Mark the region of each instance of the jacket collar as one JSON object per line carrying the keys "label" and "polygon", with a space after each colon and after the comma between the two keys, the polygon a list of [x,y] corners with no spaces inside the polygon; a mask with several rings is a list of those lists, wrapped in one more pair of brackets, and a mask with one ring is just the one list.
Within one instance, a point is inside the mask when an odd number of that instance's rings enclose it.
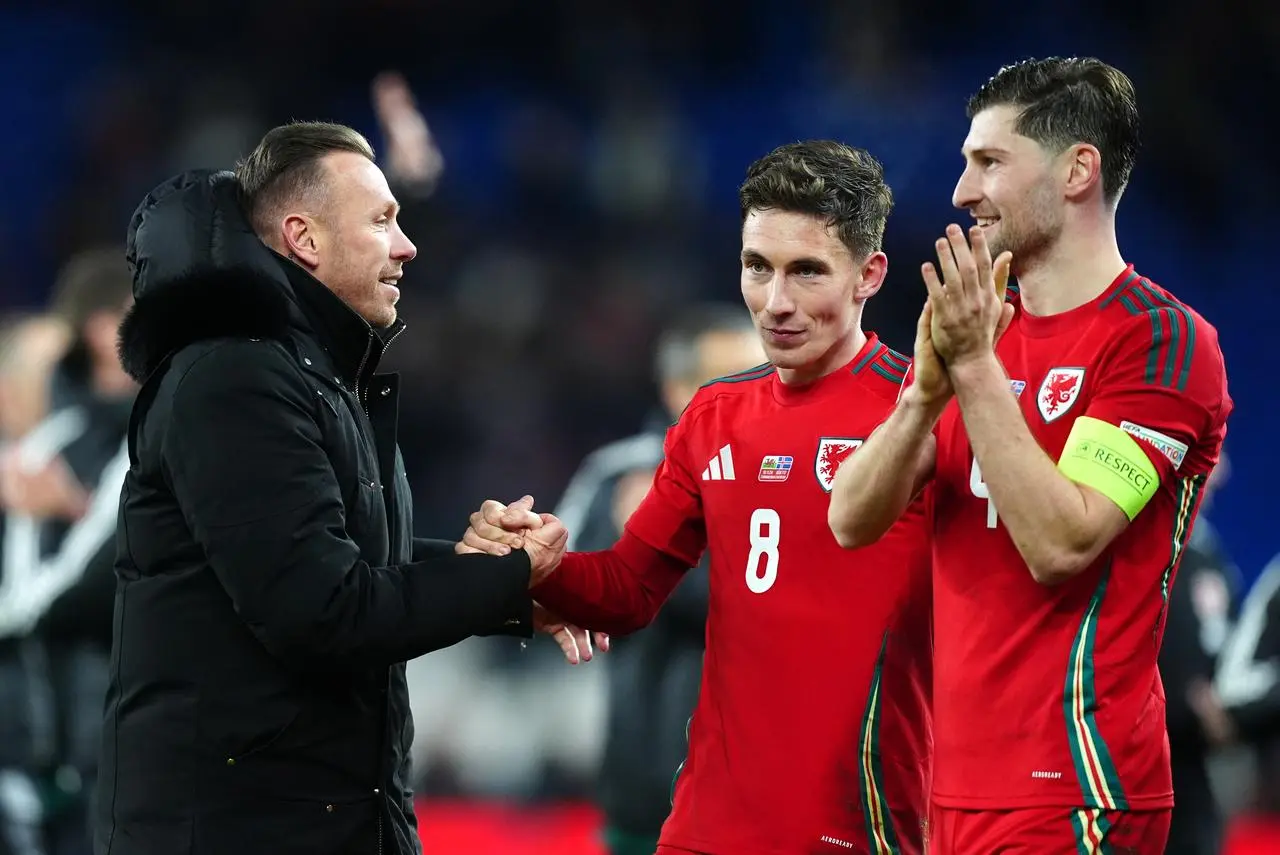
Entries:
{"label": "jacket collar", "polygon": [[303,331],[311,333],[330,356],[343,379],[356,384],[360,388],[367,388],[369,378],[374,374],[387,347],[405,328],[405,323],[398,318],[390,328],[376,331],[368,322],[304,269],[292,261],[276,255],[284,268],[296,299],[295,303]]}

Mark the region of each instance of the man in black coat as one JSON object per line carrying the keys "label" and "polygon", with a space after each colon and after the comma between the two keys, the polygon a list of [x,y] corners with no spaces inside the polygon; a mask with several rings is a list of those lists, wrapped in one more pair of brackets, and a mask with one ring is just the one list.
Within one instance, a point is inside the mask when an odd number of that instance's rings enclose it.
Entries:
{"label": "man in black coat", "polygon": [[397,224],[398,207],[365,139],[347,127],[299,122],[271,130],[235,173],[192,172],[172,178],[146,197],[130,223],[127,255],[133,270],[135,304],[120,331],[121,360],[142,383],[129,430],[131,466],[121,494],[113,652],[105,719],[95,845],[98,855],[419,853],[408,774],[412,728],[403,662],[477,634],[528,636],[538,624],[526,590],[551,571],[537,544],[504,556],[456,555],[452,543],[413,539],[411,495],[397,444],[398,378],[375,373],[384,350],[405,328],[396,315],[397,283],[416,250]]}

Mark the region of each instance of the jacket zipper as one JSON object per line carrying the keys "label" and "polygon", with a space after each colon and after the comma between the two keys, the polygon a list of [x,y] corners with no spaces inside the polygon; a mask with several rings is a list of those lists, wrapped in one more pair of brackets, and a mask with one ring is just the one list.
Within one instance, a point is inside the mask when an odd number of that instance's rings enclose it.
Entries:
{"label": "jacket zipper", "polygon": [[358,403],[367,417],[368,413],[364,398],[360,386],[363,373],[368,361],[372,348],[374,334],[371,330],[366,341],[366,347],[355,376],[354,387],[354,392]]}
{"label": "jacket zipper", "polygon": [[[375,333],[371,328],[366,343],[366,347],[355,376],[355,386],[354,390],[358,401],[366,416],[368,416],[367,403],[366,399],[367,389],[362,393],[361,388],[361,380],[371,354]],[[402,333],[405,327],[401,325],[383,344],[383,353],[392,342]]]}
{"label": "jacket zipper", "polygon": [[[375,333],[370,329],[365,350],[356,373],[354,385],[354,392],[360,407],[367,419],[369,417],[365,395],[361,390],[361,380],[372,350]],[[382,798],[380,788],[376,788],[375,792],[380,798],[377,810],[377,855],[383,855],[383,818],[381,807]],[[403,325],[387,339],[383,346],[383,351],[404,330]],[[384,732],[386,726],[384,713]]]}

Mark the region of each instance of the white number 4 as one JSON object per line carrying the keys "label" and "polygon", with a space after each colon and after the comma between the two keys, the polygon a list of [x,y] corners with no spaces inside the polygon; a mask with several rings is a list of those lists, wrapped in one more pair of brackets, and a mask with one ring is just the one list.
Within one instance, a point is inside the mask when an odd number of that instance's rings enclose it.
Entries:
{"label": "white number 4", "polygon": [[997,512],[994,503],[991,499],[976,457],[974,457],[970,477],[970,486],[972,494],[978,498],[987,500],[987,528],[992,529],[997,528]]}
{"label": "white number 4", "polygon": [[[777,578],[779,557],[780,519],[777,511],[767,508],[760,508],[753,511],[750,521],[749,539],[751,547],[746,566],[745,577],[748,589],[757,594],[762,594],[772,587]],[[762,558],[764,563],[762,571],[760,566]]]}

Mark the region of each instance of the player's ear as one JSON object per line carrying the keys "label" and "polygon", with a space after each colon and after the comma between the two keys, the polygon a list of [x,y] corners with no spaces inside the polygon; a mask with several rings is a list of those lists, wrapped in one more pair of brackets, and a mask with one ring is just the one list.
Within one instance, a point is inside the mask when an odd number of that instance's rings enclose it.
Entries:
{"label": "player's ear", "polygon": [[854,297],[857,302],[864,302],[876,294],[882,286],[887,274],[888,266],[887,255],[881,250],[870,254],[862,261],[859,272],[859,281],[855,289]]}
{"label": "player's ear", "polygon": [[1102,190],[1102,155],[1095,146],[1083,142],[1069,147],[1063,154],[1064,193],[1068,199],[1079,200],[1094,189]]}

